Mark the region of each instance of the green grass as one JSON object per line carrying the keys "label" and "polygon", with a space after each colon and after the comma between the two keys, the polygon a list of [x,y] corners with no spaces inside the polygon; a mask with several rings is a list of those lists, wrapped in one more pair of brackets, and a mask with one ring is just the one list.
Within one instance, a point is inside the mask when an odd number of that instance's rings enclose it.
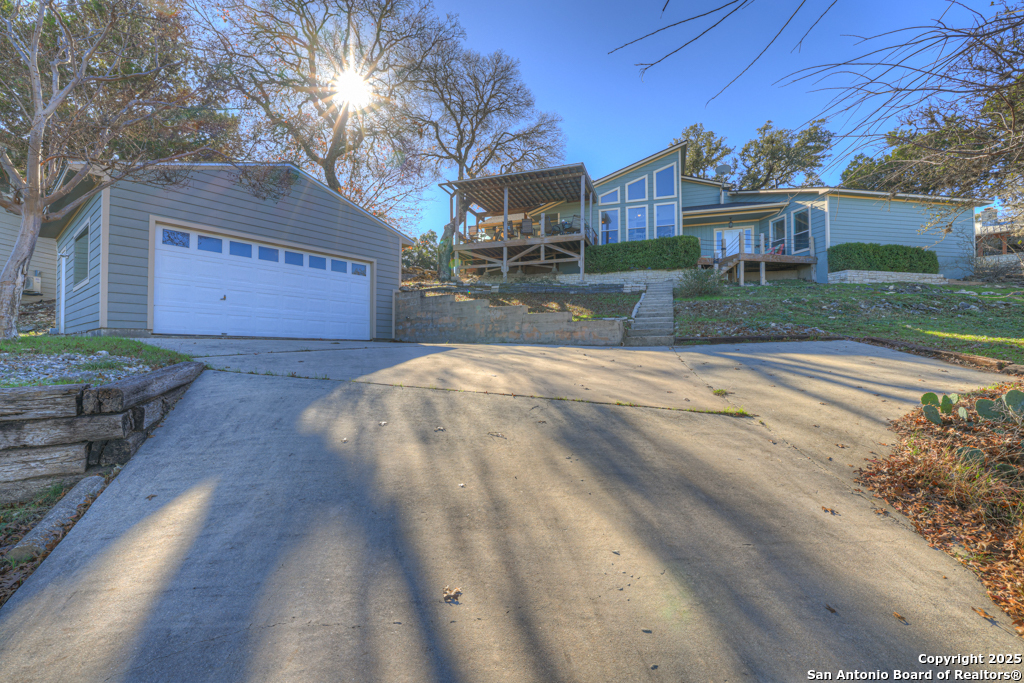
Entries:
{"label": "green grass", "polygon": [[[795,281],[776,281],[765,287],[747,287],[729,286],[721,296],[698,299],[675,298],[677,336],[721,336],[794,333],[813,327],[838,336],[875,337],[908,342],[939,349],[1008,360],[1024,365],[1024,296],[1013,294],[1020,289],[986,286],[939,286],[896,284],[896,290],[890,294],[887,285],[824,285]],[[996,292],[996,295],[977,296],[954,293],[959,290]],[[965,300],[982,310],[950,310]],[[925,306],[939,310],[921,309],[917,306]],[[921,291],[905,291],[920,286]],[[787,322],[795,328],[785,328]]]}
{"label": "green grass", "polygon": [[[102,350],[108,351],[112,356],[120,356],[134,358],[152,369],[156,369],[192,359],[188,355],[146,344],[137,340],[118,337],[91,337],[23,336],[15,340],[0,340],[0,353],[9,353],[19,355],[54,355],[72,353],[91,355]],[[77,368],[82,371],[110,370],[123,367],[125,363],[111,359],[88,362]],[[74,381],[47,380],[39,382],[19,383],[8,382],[4,383],[0,382],[0,387],[6,387],[47,384],[78,383]]]}
{"label": "green grass", "polygon": [[713,389],[713,394],[717,396],[727,396],[729,392],[727,390],[723,389]]}

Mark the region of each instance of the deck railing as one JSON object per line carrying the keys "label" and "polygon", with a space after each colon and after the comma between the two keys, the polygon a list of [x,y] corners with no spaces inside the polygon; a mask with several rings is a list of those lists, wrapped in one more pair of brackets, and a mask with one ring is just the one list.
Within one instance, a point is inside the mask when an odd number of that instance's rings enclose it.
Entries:
{"label": "deck railing", "polygon": [[[742,253],[754,255],[764,254],[803,257],[814,257],[814,247],[809,236],[805,237],[800,251],[794,251],[794,245],[791,239],[783,239],[769,241],[767,235],[762,234],[748,235],[742,246]],[[722,239],[700,238],[701,258],[716,259],[722,259],[723,250]],[[739,236],[735,233],[726,238],[724,255],[728,257],[740,253],[741,248]]]}

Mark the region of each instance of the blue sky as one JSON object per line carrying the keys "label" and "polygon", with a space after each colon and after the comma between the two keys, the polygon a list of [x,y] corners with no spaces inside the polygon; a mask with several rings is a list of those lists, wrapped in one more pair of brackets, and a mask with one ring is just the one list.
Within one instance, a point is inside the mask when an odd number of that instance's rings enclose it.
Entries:
{"label": "blue sky", "polygon": [[[939,15],[949,4],[940,0],[839,0],[805,41],[799,53],[791,49],[830,0],[808,0],[803,11],[763,59],[713,102],[707,101],[747,65],[799,4],[799,0],[758,0],[709,35],[648,71],[642,81],[636,63],[655,60],[710,24],[707,20],[679,27],[610,55],[610,49],[685,17],[712,9],[724,0],[672,0],[663,15],[664,0],[561,2],[557,0],[516,0],[512,2],[469,0],[435,0],[437,12],[457,14],[467,34],[467,46],[482,52],[501,50],[520,60],[523,78],[535,95],[538,108],[561,114],[566,138],[566,162],[584,162],[594,179],[668,146],[687,124],[700,122],[739,148],[767,119],[782,127],[799,127],[819,111],[830,95],[799,85],[784,87],[772,84],[795,69],[857,55],[856,38],[916,24]],[[413,235],[432,228],[440,233],[449,216],[446,195],[435,187],[425,194],[421,220]],[[837,182],[842,163],[823,174],[826,182]],[[966,2],[982,11],[989,3]]]}

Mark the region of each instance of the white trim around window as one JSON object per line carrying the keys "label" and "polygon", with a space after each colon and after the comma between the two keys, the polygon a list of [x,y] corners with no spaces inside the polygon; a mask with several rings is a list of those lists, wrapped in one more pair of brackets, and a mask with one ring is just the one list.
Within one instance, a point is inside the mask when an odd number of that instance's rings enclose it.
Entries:
{"label": "white trim around window", "polygon": [[654,234],[655,238],[659,237],[659,228],[664,226],[660,223],[659,216],[659,207],[671,207],[672,223],[672,232],[671,236],[677,236],[679,233],[679,223],[678,216],[679,212],[675,201],[668,203],[656,203],[654,206]]}
{"label": "white trim around window", "polygon": [[[620,202],[620,197],[622,193],[622,188],[617,188],[598,195],[598,205],[619,204]],[[604,199],[615,192],[615,199],[609,200]]]}
{"label": "white trim around window", "polygon": [[[812,233],[811,216],[809,207],[801,207],[789,213],[790,220],[789,221],[791,243],[791,254],[797,254],[810,251],[810,237]],[[797,250],[796,216],[801,213],[806,213],[807,219],[807,229],[806,233],[808,238],[808,246],[802,249]]]}
{"label": "white trim around window", "polygon": [[[70,256],[72,263],[72,285],[71,292],[74,292],[89,284],[91,273],[91,246],[92,236],[90,219],[73,234],[70,242],[71,252]],[[88,234],[84,237],[85,243],[85,277],[81,280],[76,280],[77,274],[77,257],[78,241],[82,236],[83,232]]]}
{"label": "white trim around window", "polygon": [[[654,186],[654,200],[675,198],[678,193],[679,173],[675,170],[677,164],[673,163],[656,170],[652,174]],[[672,194],[660,195],[657,193],[658,187],[658,174],[667,169],[673,169],[671,174],[672,180]]]}
{"label": "white trim around window", "polygon": [[612,242],[606,240],[606,233],[612,233],[612,230],[604,228],[604,224],[600,222],[603,218],[603,214],[615,214],[614,224],[615,242],[621,241],[621,231],[622,225],[620,220],[621,214],[621,210],[617,207],[615,208],[604,208],[598,210],[599,223],[601,244],[608,244]]}
{"label": "white trim around window", "polygon": [[[628,183],[624,184],[624,201],[627,203],[639,202],[643,201],[644,202],[648,201],[648,179],[646,174],[644,176]],[[629,187],[638,183],[643,181],[644,195],[641,199],[629,199]]]}
{"label": "white trim around window", "polygon": [[782,233],[781,240],[783,247],[783,255],[789,244],[788,231],[788,223],[786,214],[769,220],[768,243],[768,248],[773,250],[780,238],[776,238],[775,225],[781,222],[782,226]]}
{"label": "white trim around window", "polygon": [[[644,239],[648,239],[649,219],[648,205],[641,206],[626,207],[626,241],[638,241]],[[641,227],[632,227],[630,223],[630,213],[638,211],[642,212],[644,221],[643,230],[644,237],[638,238],[633,238],[630,233],[634,230],[640,231]]]}

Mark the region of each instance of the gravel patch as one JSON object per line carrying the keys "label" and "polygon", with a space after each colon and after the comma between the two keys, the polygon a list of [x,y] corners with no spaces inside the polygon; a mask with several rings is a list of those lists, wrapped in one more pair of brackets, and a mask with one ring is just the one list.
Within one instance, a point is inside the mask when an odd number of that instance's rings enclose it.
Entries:
{"label": "gravel patch", "polygon": [[131,376],[149,372],[151,368],[136,358],[110,355],[108,351],[100,351],[94,354],[71,353],[50,355],[46,354],[24,354],[0,353],[0,385],[44,384],[65,383],[87,383],[95,385],[105,384]]}

